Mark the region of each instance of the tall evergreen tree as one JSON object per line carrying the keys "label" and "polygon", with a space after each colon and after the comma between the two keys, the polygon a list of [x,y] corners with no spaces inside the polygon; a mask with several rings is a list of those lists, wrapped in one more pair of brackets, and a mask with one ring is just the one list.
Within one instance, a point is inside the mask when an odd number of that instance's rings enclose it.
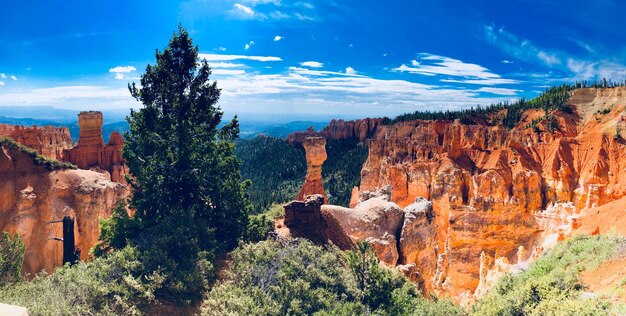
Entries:
{"label": "tall evergreen tree", "polygon": [[134,213],[131,219],[120,214],[103,226],[103,242],[99,248],[124,246],[123,240],[137,248],[146,271],[160,270],[167,275],[166,286],[161,294],[170,298],[199,296],[212,274],[212,261],[216,256],[234,248],[245,231],[250,206],[245,195],[246,185],[240,178],[240,163],[234,155],[235,146],[233,142],[239,135],[239,125],[236,117],[229,123],[218,129],[223,113],[217,105],[220,93],[215,81],[210,81],[211,70],[206,61],[199,61],[197,48],[183,28],[179,27],[166,48],[156,52],[156,65],[148,65],[139,87],[133,83],[129,87],[132,96],[144,105],[139,111],[132,111],[128,120],[131,129],[127,134],[123,153],[132,176],[129,180],[133,191],[130,206]]}

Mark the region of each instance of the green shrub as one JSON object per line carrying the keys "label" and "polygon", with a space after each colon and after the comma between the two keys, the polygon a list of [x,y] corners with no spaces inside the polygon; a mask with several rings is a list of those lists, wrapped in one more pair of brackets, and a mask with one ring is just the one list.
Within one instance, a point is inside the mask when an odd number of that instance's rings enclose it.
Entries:
{"label": "green shrub", "polygon": [[19,281],[20,279],[21,268],[24,260],[24,243],[16,233],[12,239],[7,232],[2,232],[0,239],[0,287],[8,285]]}
{"label": "green shrub", "polygon": [[[232,253],[232,262],[226,278],[213,287],[202,307],[202,315],[399,315],[462,315],[462,309],[448,301],[430,302],[422,298],[415,286],[394,270],[381,266],[375,256],[371,257],[370,249],[366,248],[365,252],[343,254],[339,250],[323,248],[303,239],[289,240],[269,240],[253,244],[243,244]],[[347,257],[360,262],[365,258],[366,266],[365,272],[366,286],[360,285],[356,263],[345,263]],[[361,257],[363,253],[367,258]]]}
{"label": "green shrub", "polygon": [[43,166],[49,171],[59,170],[66,169],[77,169],[77,166],[70,163],[57,161],[59,160],[47,158],[41,155],[35,150],[31,148],[25,146],[17,142],[10,138],[6,137],[0,137],[0,146],[5,146],[17,149],[21,151],[29,156],[33,158],[33,162],[37,165]]}
{"label": "green shrub", "polygon": [[612,304],[601,300],[580,298],[584,288],[579,282],[578,276],[581,271],[596,268],[599,264],[613,256],[617,249],[621,249],[626,243],[623,238],[611,235],[605,236],[590,236],[578,235],[550,250],[546,254],[530,265],[529,269],[516,275],[505,275],[489,293],[472,306],[472,314],[478,315],[608,315]]}
{"label": "green shrub", "polygon": [[140,315],[150,303],[154,303],[154,291],[160,287],[163,281],[163,276],[157,272],[141,278],[134,277],[135,272],[140,269],[141,264],[137,259],[137,252],[133,249],[128,247],[114,252],[108,256],[88,262],[82,262],[72,266],[66,266],[59,268],[52,274],[48,275],[44,272],[38,275],[31,281],[23,281],[7,287],[0,288],[0,301],[5,303],[23,306],[29,310],[29,315]]}
{"label": "green shrub", "polygon": [[272,204],[269,209],[264,212],[260,214],[253,214],[249,216],[249,221],[247,226],[245,240],[251,242],[257,242],[266,239],[269,235],[275,228],[275,221],[276,219],[284,217],[284,210],[281,204]]}

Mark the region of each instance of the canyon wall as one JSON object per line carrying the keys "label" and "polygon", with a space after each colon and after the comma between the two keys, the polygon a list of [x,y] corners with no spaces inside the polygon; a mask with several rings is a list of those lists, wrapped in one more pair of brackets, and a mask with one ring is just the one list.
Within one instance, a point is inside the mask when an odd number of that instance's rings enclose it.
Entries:
{"label": "canyon wall", "polygon": [[81,251],[81,259],[88,259],[90,249],[97,241],[100,233],[99,219],[108,217],[119,201],[128,195],[128,189],[126,185],[110,181],[105,174],[87,170],[62,169],[51,171],[43,165],[37,163],[36,159],[15,146],[3,145],[0,149],[0,230],[19,235],[25,242],[24,272],[34,274],[42,270],[52,272],[54,268],[62,264],[62,243],[51,239],[55,237],[62,237],[62,224],[49,224],[51,220],[61,219],[65,214],[75,218],[75,227],[76,245]]}
{"label": "canyon wall", "polygon": [[540,110],[530,110],[525,113],[525,119],[515,128],[508,130],[500,126],[464,125],[457,121],[410,121],[391,125],[379,126],[374,137],[368,141],[369,155],[363,167],[360,191],[373,191],[387,185],[392,187],[391,200],[404,208],[422,198],[433,202],[433,217],[418,216],[410,221],[406,217],[400,239],[400,265],[411,265],[418,273],[426,291],[458,297],[472,294],[481,278],[481,256],[483,268],[495,265],[495,258],[504,258],[509,262],[523,261],[542,249],[541,238],[559,216],[547,208],[557,202],[571,202],[570,215],[574,215],[584,209],[599,206],[626,195],[626,143],[619,135],[626,103],[626,88],[582,89],[573,91],[569,102],[574,113],[554,112],[558,127],[551,133],[546,126],[539,126],[539,131],[527,126],[532,119],[545,114]]}
{"label": "canyon wall", "polygon": [[34,126],[31,127],[0,124],[0,137],[8,137],[18,142],[23,145],[33,149],[43,156],[52,159],[62,160],[63,150],[71,148],[73,144],[68,128],[64,127],[58,127],[46,126],[42,127]]}
{"label": "canyon wall", "polygon": [[[543,109],[526,110],[520,123],[510,130],[500,125],[463,124],[458,121],[432,121],[418,120],[402,122],[391,125],[336,122],[318,133],[307,133],[367,142],[369,153],[361,172],[361,186],[354,190],[350,209],[329,205],[320,206],[325,237],[343,248],[348,248],[358,240],[368,240],[382,260],[390,265],[398,267],[427,293],[452,297],[461,302],[471,301],[486,291],[504,272],[515,270],[576,230],[581,229],[595,233],[608,231],[611,221],[625,218],[622,210],[612,212],[601,206],[626,196],[626,87],[605,89],[580,89],[572,91],[569,101],[570,111],[553,111],[554,123],[543,121],[533,126],[533,121],[548,115]],[[291,141],[300,141],[305,133],[290,136]],[[361,126],[362,133],[354,133],[354,126]]]}
{"label": "canyon wall", "polygon": [[121,151],[123,147],[123,137],[117,132],[111,133],[109,143],[105,144],[102,135],[102,131],[103,117],[101,112],[90,111],[88,112],[81,112],[78,116],[78,121],[80,128],[80,133],[78,143],[75,147],[68,149],[63,152],[62,160],[72,163],[82,169],[89,169],[100,172],[105,172],[109,174],[111,180],[115,182],[126,183],[125,176],[128,172]]}
{"label": "canyon wall", "polygon": [[369,138],[373,137],[376,132],[378,127],[382,125],[384,118],[367,118],[365,119],[361,119],[349,121],[339,120],[332,120],[328,126],[324,127],[321,131],[317,132],[311,129],[303,132],[296,132],[287,136],[287,141],[291,143],[301,143],[307,137],[317,136],[318,137],[323,137],[328,140],[357,140],[361,142]]}

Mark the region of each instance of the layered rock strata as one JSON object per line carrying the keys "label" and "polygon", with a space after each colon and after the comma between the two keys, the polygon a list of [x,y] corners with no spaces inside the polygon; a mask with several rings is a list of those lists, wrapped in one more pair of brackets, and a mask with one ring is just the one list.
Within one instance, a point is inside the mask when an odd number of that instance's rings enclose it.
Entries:
{"label": "layered rock strata", "polygon": [[43,269],[49,272],[62,264],[62,243],[51,239],[62,236],[62,226],[58,224],[50,224],[51,220],[61,219],[65,214],[75,218],[75,231],[76,245],[81,251],[81,259],[88,259],[90,249],[97,241],[100,233],[99,219],[109,217],[114,207],[129,193],[126,185],[110,181],[104,174],[86,170],[62,170],[50,171],[34,162],[34,158],[16,147],[2,146],[0,153],[0,230],[19,235],[25,242],[24,272],[34,274]]}
{"label": "layered rock strata", "polygon": [[64,127],[58,127],[46,126],[42,127],[34,126],[31,127],[0,124],[0,137],[7,137],[12,139],[23,145],[35,150],[41,155],[47,158],[61,160],[64,150],[71,148],[73,144],[68,128]]}
{"label": "layered rock strata", "polygon": [[305,196],[317,194],[323,195],[324,203],[327,201],[325,191],[323,186],[322,171],[322,165],[327,158],[326,149],[326,140],[322,137],[308,137],[303,140],[302,144],[306,150],[307,171],[304,183],[299,193],[297,200],[303,201]]}
{"label": "layered rock strata", "polygon": [[80,128],[80,132],[78,144],[74,147],[63,152],[63,160],[74,164],[83,169],[91,169],[95,171],[104,172],[108,173],[112,181],[126,183],[125,176],[128,172],[122,156],[123,140],[122,136],[117,132],[111,133],[108,144],[105,145],[102,135],[102,131],[103,117],[101,112],[93,111],[79,113],[78,120]]}
{"label": "layered rock strata", "polygon": [[323,137],[328,140],[356,140],[362,142],[374,136],[379,126],[381,126],[385,118],[367,118],[363,119],[349,121],[339,120],[333,120],[319,132],[315,132],[312,128],[303,132],[296,132],[289,135],[288,134],[287,141],[291,143],[302,143],[305,138],[317,136],[318,137]]}

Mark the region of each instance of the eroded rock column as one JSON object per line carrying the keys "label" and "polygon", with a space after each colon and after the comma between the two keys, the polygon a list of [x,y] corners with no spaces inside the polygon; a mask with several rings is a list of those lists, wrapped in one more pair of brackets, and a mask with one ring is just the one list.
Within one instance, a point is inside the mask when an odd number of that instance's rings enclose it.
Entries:
{"label": "eroded rock column", "polygon": [[306,196],[316,194],[321,194],[324,198],[324,203],[328,202],[323,185],[322,172],[322,166],[327,157],[325,146],[327,141],[322,137],[306,137],[302,143],[306,151],[307,171],[305,181],[299,194],[296,200],[303,201]]}

